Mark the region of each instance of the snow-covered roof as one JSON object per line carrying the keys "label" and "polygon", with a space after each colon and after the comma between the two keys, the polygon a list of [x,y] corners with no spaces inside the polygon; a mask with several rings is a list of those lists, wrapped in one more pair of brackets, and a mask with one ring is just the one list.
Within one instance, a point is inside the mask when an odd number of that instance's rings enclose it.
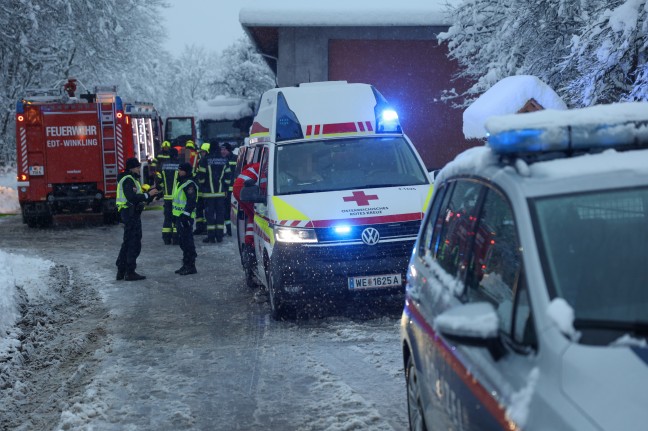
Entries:
{"label": "snow-covered roof", "polygon": [[214,120],[218,121],[225,120],[236,120],[246,116],[252,116],[254,113],[254,102],[248,99],[237,98],[224,96],[219,96],[209,101],[196,101],[197,113],[198,120]]}
{"label": "snow-covered roof", "polygon": [[294,0],[274,0],[262,5],[242,8],[239,14],[239,21],[244,26],[283,26],[296,27],[319,26],[449,26],[451,22],[447,14],[448,4],[458,3],[458,0],[402,0],[398,2],[355,1],[341,0],[332,0],[317,3]]}
{"label": "snow-covered roof", "polygon": [[555,91],[537,77],[528,75],[519,75],[505,78],[499,81],[477,99],[463,113],[463,133],[466,138],[486,138],[485,124],[487,119],[493,116],[513,114],[519,111],[529,99],[533,99],[546,109],[563,110],[567,109],[565,102],[557,95]]}

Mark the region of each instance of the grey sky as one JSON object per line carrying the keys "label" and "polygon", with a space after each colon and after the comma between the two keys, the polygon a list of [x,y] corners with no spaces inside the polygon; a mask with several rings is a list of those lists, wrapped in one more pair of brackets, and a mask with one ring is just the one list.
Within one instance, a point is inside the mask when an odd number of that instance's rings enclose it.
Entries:
{"label": "grey sky", "polygon": [[186,45],[203,45],[206,49],[219,52],[244,35],[243,31],[238,20],[239,10],[243,7],[253,4],[255,0],[167,0],[171,7],[163,10],[168,37],[164,46],[175,56],[180,55]]}

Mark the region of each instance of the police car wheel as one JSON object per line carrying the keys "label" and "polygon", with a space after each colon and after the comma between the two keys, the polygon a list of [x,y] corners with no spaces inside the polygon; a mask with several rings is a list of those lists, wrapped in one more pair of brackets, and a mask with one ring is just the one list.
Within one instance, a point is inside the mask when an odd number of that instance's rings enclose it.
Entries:
{"label": "police car wheel", "polygon": [[412,356],[410,355],[407,365],[406,374],[407,395],[408,405],[408,413],[410,429],[412,431],[427,431],[423,410],[421,403],[421,397],[420,388],[418,382],[418,377]]}

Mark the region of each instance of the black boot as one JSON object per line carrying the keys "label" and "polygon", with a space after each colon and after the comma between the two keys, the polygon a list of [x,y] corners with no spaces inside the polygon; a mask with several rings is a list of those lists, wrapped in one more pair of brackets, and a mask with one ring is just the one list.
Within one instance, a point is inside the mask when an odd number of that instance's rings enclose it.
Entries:
{"label": "black boot", "polygon": [[232,236],[232,228],[230,224],[229,224],[227,225],[226,226],[226,232],[228,236]]}
{"label": "black boot", "polygon": [[179,272],[178,271],[179,275],[185,275],[196,274],[197,272],[195,265],[187,265],[184,270],[183,270]]}
{"label": "black boot", "polygon": [[207,238],[203,239],[203,243],[215,243],[215,238],[210,237],[208,236]]}
{"label": "black boot", "polygon": [[125,274],[124,280],[129,281],[136,281],[146,279],[146,277],[137,273],[134,270],[133,272],[129,272]]}
{"label": "black boot", "polygon": [[175,271],[176,274],[180,274],[182,272],[186,269],[186,266],[183,264],[181,268]]}
{"label": "black boot", "polygon": [[126,272],[125,270],[118,269],[116,277],[116,280],[124,280]]}

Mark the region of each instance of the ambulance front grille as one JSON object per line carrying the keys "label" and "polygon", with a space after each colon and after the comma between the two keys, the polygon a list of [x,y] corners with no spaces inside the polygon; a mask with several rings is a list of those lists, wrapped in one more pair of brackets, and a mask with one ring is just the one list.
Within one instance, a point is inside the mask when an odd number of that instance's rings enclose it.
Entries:
{"label": "ambulance front grille", "polygon": [[364,225],[350,226],[351,231],[347,233],[339,233],[335,231],[335,227],[321,228],[317,228],[316,232],[319,243],[337,242],[344,241],[361,241],[361,236],[364,229],[372,227],[378,230],[381,239],[409,238],[417,236],[420,226],[421,220],[415,221]]}
{"label": "ambulance front grille", "polygon": [[377,259],[402,257],[405,263],[409,258],[415,241],[413,240],[382,242],[371,246],[363,244],[352,244],[333,246],[305,247],[309,259],[323,263],[373,261]]}

